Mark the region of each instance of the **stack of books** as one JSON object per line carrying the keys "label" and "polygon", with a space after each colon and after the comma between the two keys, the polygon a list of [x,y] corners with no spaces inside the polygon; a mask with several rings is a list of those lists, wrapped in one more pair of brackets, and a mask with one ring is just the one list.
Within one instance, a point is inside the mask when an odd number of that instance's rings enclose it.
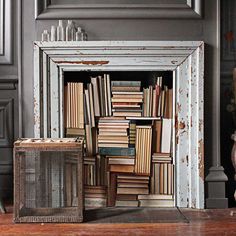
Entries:
{"label": "stack of books", "polygon": [[152,151],[155,153],[169,153],[171,152],[172,144],[171,146],[172,140],[172,119],[170,119],[162,118],[162,119],[154,121],[153,130],[153,144]]}
{"label": "stack of books", "polygon": [[172,156],[171,158],[170,153],[153,153],[152,158],[152,163],[171,163],[172,161]]}
{"label": "stack of books", "polygon": [[151,187],[151,193],[156,194],[160,194],[173,195],[174,191],[174,166],[172,163],[172,157],[167,153],[168,154],[160,153],[155,153],[152,158],[152,166]]}
{"label": "stack of books", "polygon": [[104,74],[103,76],[93,77],[91,77],[91,82],[93,90],[93,96],[94,112],[96,117],[105,116],[110,116],[112,115],[111,104],[111,94],[110,75],[108,74]]}
{"label": "stack of books", "polygon": [[84,186],[84,191],[85,203],[85,207],[87,208],[91,208],[106,207],[107,205],[107,188],[104,186]]}
{"label": "stack of books", "polygon": [[135,146],[136,138],[136,124],[135,122],[131,120],[130,122],[129,135],[129,141],[130,147],[134,147]]}
{"label": "stack of books", "polygon": [[167,86],[164,86],[164,89],[162,89],[163,85],[162,84],[162,77],[158,77],[155,86],[150,85],[148,88],[144,88],[143,91],[144,96],[143,107],[143,116],[146,117],[157,117],[172,118],[173,92],[173,90],[168,88]]}
{"label": "stack of books", "polygon": [[140,92],[141,86],[141,81],[111,81],[112,100],[112,108],[113,116],[127,116],[138,117],[142,115],[142,114],[143,92]]}
{"label": "stack of books", "polygon": [[127,148],[129,145],[129,137],[128,133],[129,125],[129,120],[125,120],[124,118],[100,118],[98,124],[99,133],[98,136],[98,147],[114,147]]}
{"label": "stack of books", "polygon": [[65,87],[64,92],[65,90],[65,100],[64,98],[65,104],[65,113],[64,120],[65,118],[66,135],[71,137],[72,136],[81,136],[84,134],[82,130],[84,129],[84,108],[83,87],[83,83],[75,83],[69,82]]}
{"label": "stack of books", "polygon": [[150,125],[145,125],[147,126],[141,125],[140,126],[136,126],[136,142],[135,146],[136,150],[136,158],[135,169],[135,173],[140,174],[150,175],[151,163],[151,151],[152,145],[151,147],[152,139],[152,126]]}
{"label": "stack of books", "polygon": [[138,195],[139,206],[142,207],[174,207],[175,205],[173,195],[168,195],[151,194],[147,195]]}
{"label": "stack of books", "polygon": [[85,156],[84,159],[84,184],[87,185],[93,186],[96,185],[96,160],[94,156]]}
{"label": "stack of books", "polygon": [[135,160],[135,156],[106,156],[108,159],[109,169],[111,172],[128,173],[133,173],[134,171]]}
{"label": "stack of books", "polygon": [[97,185],[102,186],[107,186],[108,172],[108,165],[107,158],[105,158],[105,156],[97,154],[96,157],[96,181]]}
{"label": "stack of books", "polygon": [[117,191],[116,202],[116,206],[138,206],[137,195],[142,194],[149,194],[149,177],[147,176],[127,175],[117,175]]}

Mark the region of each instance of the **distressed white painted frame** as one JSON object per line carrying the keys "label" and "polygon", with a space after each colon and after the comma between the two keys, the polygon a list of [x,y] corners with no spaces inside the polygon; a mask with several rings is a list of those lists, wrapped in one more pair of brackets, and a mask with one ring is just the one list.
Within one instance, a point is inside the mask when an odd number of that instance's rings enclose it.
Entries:
{"label": "distressed white painted frame", "polygon": [[176,183],[176,206],[180,207],[199,208],[204,208],[204,140],[203,133],[204,129],[203,110],[203,88],[204,43],[197,41],[189,42],[191,41],[89,41],[85,42],[35,42],[34,49],[35,62],[34,71],[34,137],[63,137],[63,75],[65,71],[82,71],[86,70],[95,71],[162,71],[169,70],[173,71],[174,84],[175,88],[175,125],[174,129],[175,135],[174,145],[175,149]]}
{"label": "distressed white painted frame", "polygon": [[35,0],[35,19],[58,19],[69,18],[76,19],[107,18],[149,18],[202,18],[202,0],[186,0],[185,3],[178,3],[178,1],[174,0],[169,4],[163,4],[163,1],[157,0],[155,2],[155,4],[151,4],[144,1],[141,3],[135,3],[135,1],[129,1],[125,4],[121,4],[120,1],[116,0],[112,1],[115,3],[109,3],[109,0],[105,3],[101,3],[93,4],[89,3],[87,4],[83,4],[78,0],[78,3],[74,4],[66,4],[56,5],[58,4],[53,5],[50,0]]}
{"label": "distressed white painted frame", "polygon": [[0,0],[0,64],[11,64],[12,62],[12,0]]}

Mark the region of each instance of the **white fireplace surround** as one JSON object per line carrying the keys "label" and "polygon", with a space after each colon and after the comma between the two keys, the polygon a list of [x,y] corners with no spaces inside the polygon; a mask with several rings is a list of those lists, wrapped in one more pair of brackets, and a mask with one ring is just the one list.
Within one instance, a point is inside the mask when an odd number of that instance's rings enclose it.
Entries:
{"label": "white fireplace surround", "polygon": [[168,71],[173,71],[173,76],[175,92],[174,100],[175,104],[173,124],[175,135],[175,139],[173,143],[174,148],[175,170],[175,196],[176,206],[180,207],[197,208],[199,209],[204,208],[204,139],[203,134],[204,128],[203,107],[204,103],[203,92],[204,80],[203,82],[204,68],[204,43],[200,41],[89,41],[85,42],[34,42],[34,137],[63,137],[64,133],[63,114],[63,98],[64,76],[64,71]]}

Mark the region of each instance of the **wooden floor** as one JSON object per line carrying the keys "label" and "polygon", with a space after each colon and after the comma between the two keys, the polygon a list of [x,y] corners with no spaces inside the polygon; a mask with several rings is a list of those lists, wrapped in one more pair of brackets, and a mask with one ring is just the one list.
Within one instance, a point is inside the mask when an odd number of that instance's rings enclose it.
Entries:
{"label": "wooden floor", "polygon": [[126,224],[122,223],[107,223],[91,224],[87,223],[79,224],[40,224],[36,223],[32,224],[16,224],[12,223],[12,207],[7,207],[8,213],[4,215],[0,213],[0,236],[11,235],[38,235],[43,236],[66,235],[70,236],[77,235],[89,235],[94,236],[98,235],[109,236],[117,235],[121,236],[136,235],[156,235],[154,236],[163,235],[177,235],[182,236],[195,235],[199,236],[204,235],[212,235],[216,236],[223,235],[236,235],[236,214],[232,215],[232,210],[236,213],[236,209],[214,210],[196,210],[182,209],[182,212],[189,221],[189,223],[132,223]]}

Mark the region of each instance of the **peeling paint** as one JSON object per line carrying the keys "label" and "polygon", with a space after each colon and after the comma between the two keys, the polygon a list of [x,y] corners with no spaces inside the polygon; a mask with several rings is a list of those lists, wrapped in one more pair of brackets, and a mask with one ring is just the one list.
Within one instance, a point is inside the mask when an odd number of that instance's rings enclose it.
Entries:
{"label": "peeling paint", "polygon": [[203,127],[204,123],[202,119],[200,119],[199,122],[199,132],[202,132],[203,131]]}
{"label": "peeling paint", "polygon": [[54,61],[55,63],[60,64],[76,64],[91,65],[104,65],[109,64],[109,61]]}
{"label": "peeling paint", "polygon": [[180,121],[178,125],[179,130],[180,129],[184,129],[186,126],[184,122]]}
{"label": "peeling paint", "polygon": [[182,104],[178,103],[176,105],[176,111],[178,115],[181,111],[181,105]]}
{"label": "peeling paint", "polygon": [[204,143],[202,138],[200,141],[199,139],[198,146],[199,164],[198,167],[199,171],[199,175],[202,180],[204,180]]}

